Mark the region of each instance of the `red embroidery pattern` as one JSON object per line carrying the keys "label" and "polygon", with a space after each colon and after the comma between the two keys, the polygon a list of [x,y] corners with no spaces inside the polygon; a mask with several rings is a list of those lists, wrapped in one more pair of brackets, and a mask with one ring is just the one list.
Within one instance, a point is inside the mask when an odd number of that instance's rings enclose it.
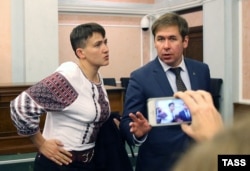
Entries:
{"label": "red embroidery pattern", "polygon": [[54,111],[61,110],[73,103],[75,99],[76,99],[78,95],[77,93],[68,81],[64,76],[58,73],[55,73],[50,76],[44,79],[38,83],[27,90],[26,91],[36,102],[42,106],[48,111]]}

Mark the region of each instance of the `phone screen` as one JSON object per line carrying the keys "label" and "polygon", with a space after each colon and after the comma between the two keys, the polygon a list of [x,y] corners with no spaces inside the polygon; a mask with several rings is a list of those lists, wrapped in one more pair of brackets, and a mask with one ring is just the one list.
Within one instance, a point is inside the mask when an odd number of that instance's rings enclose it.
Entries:
{"label": "phone screen", "polygon": [[151,119],[155,119],[155,121],[151,122],[155,124],[152,124],[158,126],[163,125],[174,125],[179,124],[183,122],[191,122],[191,116],[190,112],[188,108],[185,104],[181,99],[171,98],[155,98],[154,101],[154,111],[153,109],[155,117],[151,117]]}

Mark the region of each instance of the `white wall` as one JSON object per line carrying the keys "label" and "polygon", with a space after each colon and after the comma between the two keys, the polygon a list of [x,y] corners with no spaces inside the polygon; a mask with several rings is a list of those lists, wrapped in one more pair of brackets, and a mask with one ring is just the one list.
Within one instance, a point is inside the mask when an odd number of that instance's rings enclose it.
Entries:
{"label": "white wall", "polygon": [[239,53],[239,46],[238,41],[239,35],[238,30],[239,16],[239,4],[238,0],[213,0],[209,1],[203,5],[203,24],[204,58],[204,62],[210,66],[211,72],[211,76],[216,78],[222,78],[223,80],[222,99],[221,110],[224,120],[226,124],[231,124],[233,121],[233,102],[235,102],[238,95],[239,95],[239,90],[235,83],[239,83],[238,78],[233,76],[236,76],[239,71],[238,67]]}
{"label": "white wall", "polygon": [[12,65],[13,78],[12,82],[36,82],[43,78],[52,72],[58,65],[58,0],[27,0],[23,1],[17,0],[12,0],[12,56]]}
{"label": "white wall", "polygon": [[25,46],[24,39],[24,5],[23,1],[17,0],[11,0],[11,35],[12,59],[12,82],[24,82],[25,80],[25,57],[24,44]]}

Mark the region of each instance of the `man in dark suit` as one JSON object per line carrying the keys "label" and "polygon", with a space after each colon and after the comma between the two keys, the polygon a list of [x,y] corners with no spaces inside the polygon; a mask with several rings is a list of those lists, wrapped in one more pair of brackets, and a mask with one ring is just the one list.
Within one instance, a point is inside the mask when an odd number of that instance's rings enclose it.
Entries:
{"label": "man in dark suit", "polygon": [[163,15],[154,22],[151,28],[154,38],[154,42],[157,53],[157,57],[146,65],[132,72],[130,76],[130,81],[127,88],[123,116],[120,125],[120,129],[123,135],[130,144],[140,146],[137,159],[136,167],[136,171],[169,171],[179,157],[189,146],[194,141],[182,131],[180,125],[172,126],[165,126],[151,127],[147,120],[147,98],[157,97],[172,96],[177,91],[176,78],[175,74],[168,69],[180,67],[180,74],[184,83],[184,87],[189,90],[196,90],[200,89],[209,91],[210,85],[210,72],[207,64],[186,58],[183,55],[183,51],[188,45],[188,25],[185,19],[173,13],[169,13]]}
{"label": "man in dark suit", "polygon": [[191,115],[186,105],[184,103],[183,106],[184,107],[183,110],[180,111],[176,117],[177,121],[191,121]]}

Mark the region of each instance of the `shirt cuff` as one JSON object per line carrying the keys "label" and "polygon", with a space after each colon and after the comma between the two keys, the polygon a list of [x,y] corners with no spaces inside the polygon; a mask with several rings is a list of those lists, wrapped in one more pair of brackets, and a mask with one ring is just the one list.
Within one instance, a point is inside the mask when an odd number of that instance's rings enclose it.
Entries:
{"label": "shirt cuff", "polygon": [[140,139],[140,140],[136,138],[134,134],[133,135],[134,142],[136,146],[139,146],[146,141],[148,135],[147,134],[141,138]]}

